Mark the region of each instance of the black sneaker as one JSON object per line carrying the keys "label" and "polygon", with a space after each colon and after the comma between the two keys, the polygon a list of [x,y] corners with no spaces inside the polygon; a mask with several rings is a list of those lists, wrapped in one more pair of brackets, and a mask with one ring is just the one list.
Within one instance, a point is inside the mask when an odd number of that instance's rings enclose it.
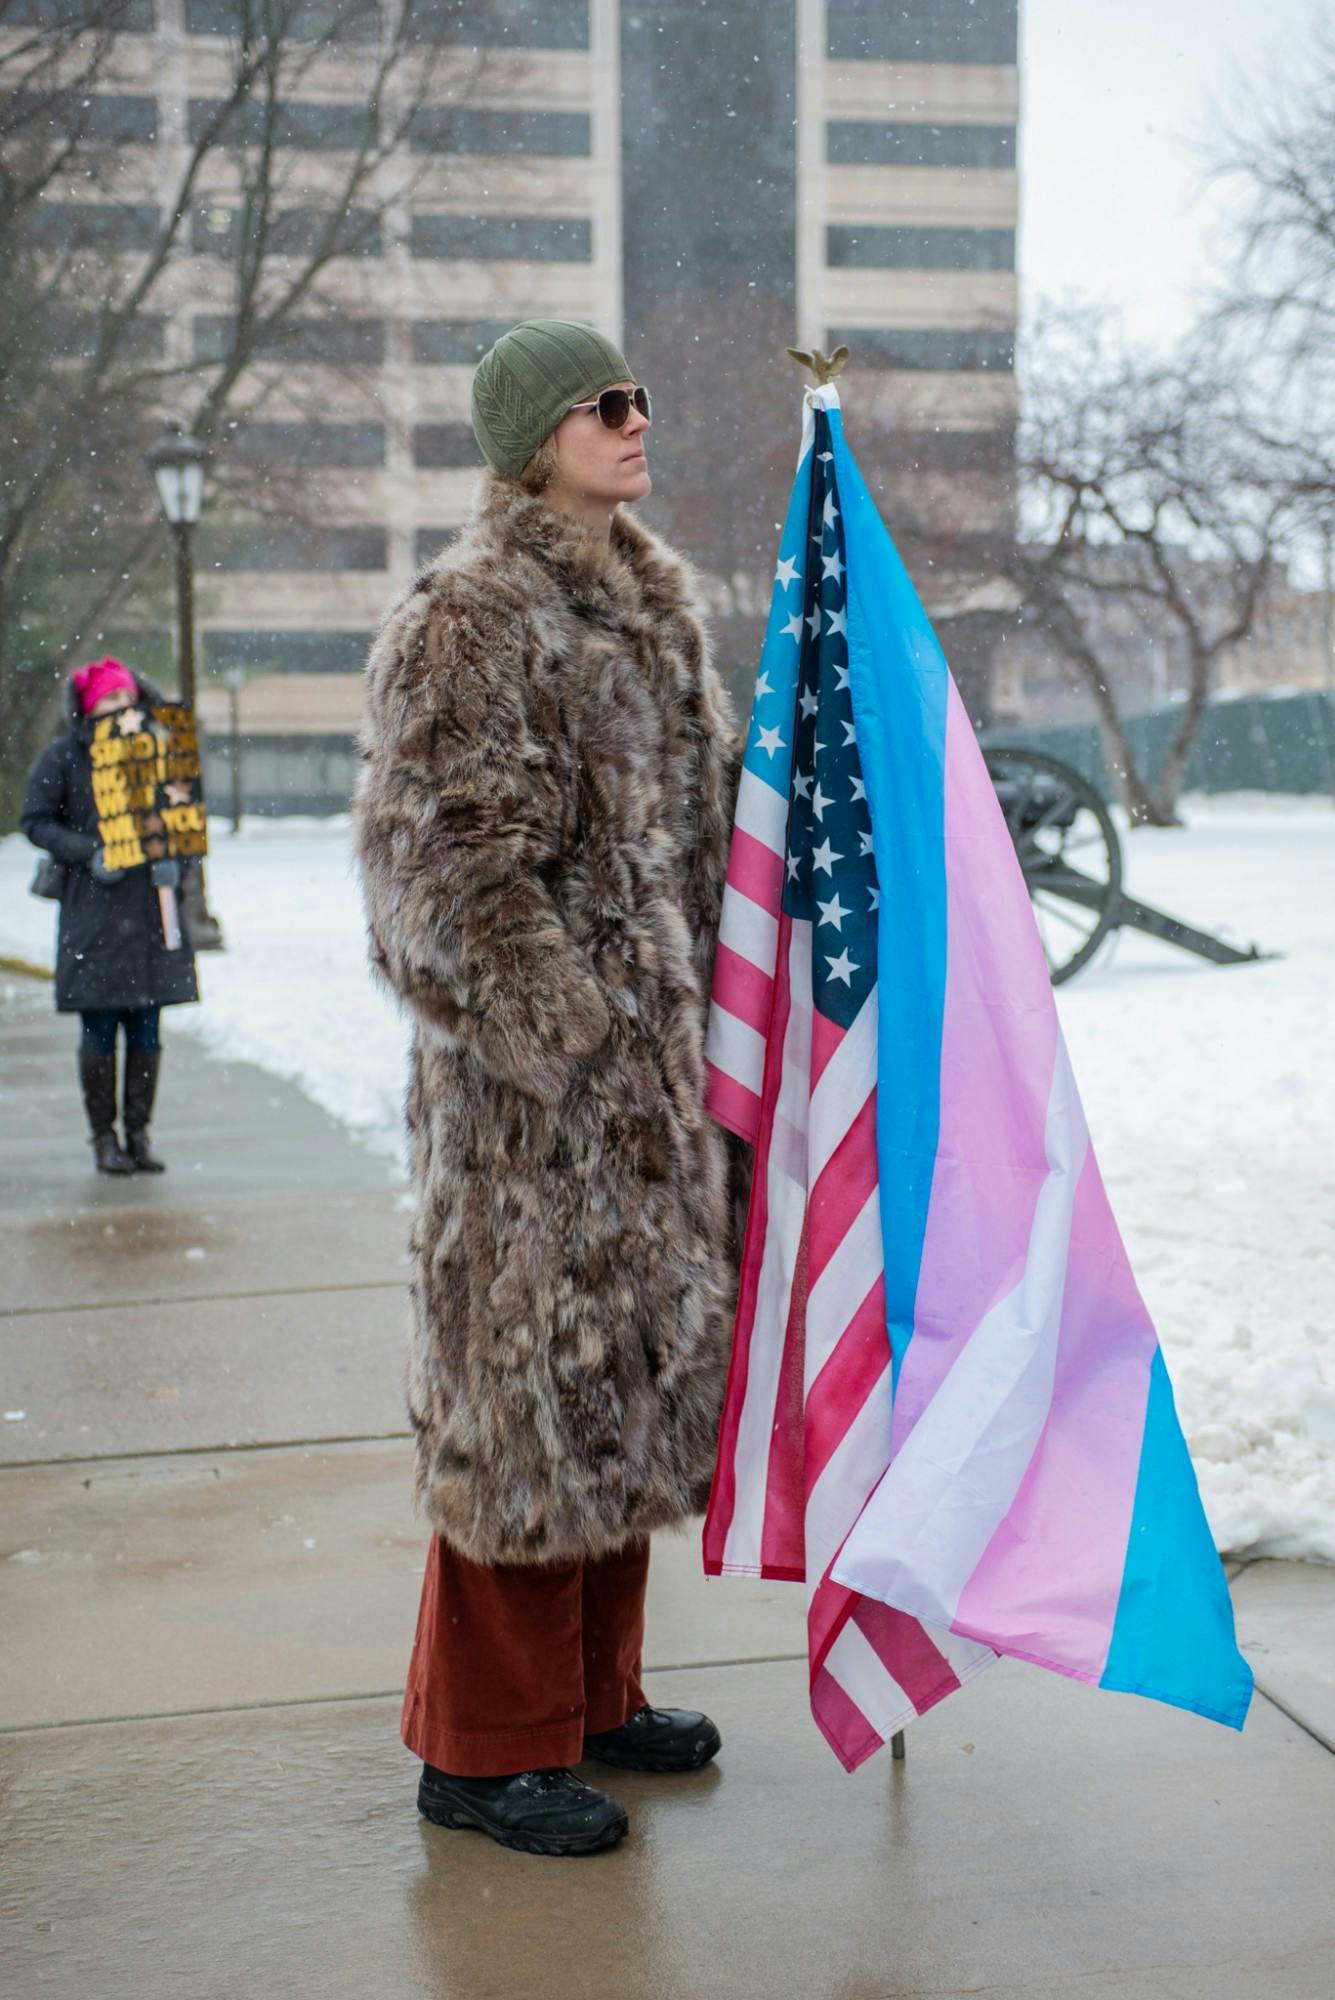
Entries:
{"label": "black sneaker", "polygon": [[581,1855],[599,1851],[620,1842],[629,1828],[626,1812],[617,1800],[583,1782],[569,1769],[551,1768],[495,1778],[458,1777],[424,1764],[418,1792],[418,1811],[435,1824],[454,1829],[477,1828],[504,1846],[539,1855]]}
{"label": "black sneaker", "polygon": [[694,1771],[709,1762],[721,1748],[721,1735],[711,1719],[697,1711],[656,1709],[646,1704],[619,1728],[584,1737],[584,1754],[603,1763],[627,1769],[654,1772]]}

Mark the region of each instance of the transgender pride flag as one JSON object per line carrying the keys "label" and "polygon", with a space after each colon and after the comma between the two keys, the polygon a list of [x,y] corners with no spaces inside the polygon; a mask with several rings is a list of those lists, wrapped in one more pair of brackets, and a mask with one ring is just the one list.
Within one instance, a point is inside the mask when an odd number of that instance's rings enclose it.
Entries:
{"label": "transgender pride flag", "polygon": [[1002,1653],[1102,1686],[1150,1696],[1241,1728],[1253,1680],[1236,1647],[1226,1582],[1204,1516],[1161,1354],[1106,1199],[1059,1029],[1049,976],[1019,865],[969,722],[927,619],[843,440],[838,394],[831,384],[807,393],[803,447],[783,537],[743,773],[719,939],[708,1048],[710,1111],[757,1147],[733,1358],[704,1547],[706,1569],[805,1582],[813,1716],[848,1769]]}

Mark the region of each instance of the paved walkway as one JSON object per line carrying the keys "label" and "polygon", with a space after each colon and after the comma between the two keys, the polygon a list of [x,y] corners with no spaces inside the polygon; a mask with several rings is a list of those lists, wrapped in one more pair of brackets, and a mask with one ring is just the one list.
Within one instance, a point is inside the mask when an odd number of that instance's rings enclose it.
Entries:
{"label": "paved walkway", "polygon": [[317,1992],[331,2000],[889,2000],[890,1995],[1025,1995],[1037,2000],[1326,2000],[1335,1987],[1335,1571],[1263,1562],[1234,1581],[1241,1628],[1265,1689],[1241,1738],[1177,1713],[1003,1663],[915,1728],[902,1766],[883,1756],[846,1779],[805,1713],[800,1601],[791,1589],[702,1579],[694,1538],[662,1538],[654,1561],[648,1658],[650,1695],[710,1707],[727,1737],[719,1765],[681,1781],[618,1778],[634,1827],[622,1850],[578,1864],[537,1860],[420,1823],[396,1718],[423,1557],[398,1390],[407,1216],[386,1171],[287,1085],[169,1039],[156,1135],[172,1169],[165,1178],[98,1182],[81,1131],[69,1024],[49,1015],[49,988],[0,979],[0,1265],[9,1312],[0,1336],[0,1431],[0,1951],[8,1992],[83,2000],[261,2000]]}

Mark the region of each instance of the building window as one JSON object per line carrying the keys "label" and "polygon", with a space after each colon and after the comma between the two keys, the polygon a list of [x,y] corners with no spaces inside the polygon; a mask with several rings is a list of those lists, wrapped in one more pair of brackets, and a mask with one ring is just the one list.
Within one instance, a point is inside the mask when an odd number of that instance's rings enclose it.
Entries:
{"label": "building window", "polygon": [[214,525],[215,545],[214,566],[220,571],[302,571],[383,570],[387,565],[387,539],[385,529],[370,527],[321,528],[263,523],[237,528],[229,535],[221,523]]}
{"label": "building window", "polygon": [[[297,0],[295,5],[290,3],[277,12],[285,36],[294,39],[375,42],[380,36],[380,8],[377,0]],[[256,17],[255,0],[185,0],[185,27],[189,35],[239,37],[248,27],[253,34]]]}
{"label": "building window", "polygon": [[414,322],[412,328],[413,361],[427,365],[474,364],[514,324],[513,320],[427,320]]}
{"label": "building window", "polygon": [[362,671],[375,634],[369,631],[206,631],[203,636],[205,661],[212,672],[239,667],[255,673],[354,673]]}
{"label": "building window", "polygon": [[35,241],[43,249],[64,250],[97,248],[116,251],[142,251],[153,247],[159,233],[159,210],[152,204],[92,203],[61,203],[41,200],[35,207],[32,224]]}
{"label": "building window", "polygon": [[444,527],[418,528],[415,537],[415,559],[419,570],[433,563],[437,556],[452,539],[457,530]]}
{"label": "building window", "polygon": [[[269,106],[250,98],[229,112],[220,131],[221,143],[233,145],[260,145],[268,138],[274,146],[319,150],[356,150],[375,142],[377,127],[375,111],[354,103],[285,101],[275,108],[271,134],[266,131]],[[222,100],[191,98],[188,111],[190,141],[199,142],[222,108]]]}
{"label": "building window", "polygon": [[[295,208],[280,212],[271,219],[268,249],[271,254],[308,256],[317,250],[331,225],[331,212],[309,208]],[[198,208],[192,215],[191,245],[195,252],[236,258],[241,252],[242,213],[222,206]],[[335,256],[379,256],[381,249],[380,215],[369,209],[353,208],[338,217]]]}
{"label": "building window", "polygon": [[411,252],[417,258],[590,262],[592,255],[592,226],[590,220],[539,216],[503,216],[485,217],[432,214],[415,214],[411,221]]}
{"label": "building window", "polygon": [[514,46],[537,49],[586,50],[589,45],[588,0],[520,0],[413,0],[414,33],[423,41],[480,46]]}
{"label": "building window", "polygon": [[[256,341],[255,354],[262,359],[336,365],[382,363],[386,349],[383,320],[331,317],[325,318],[296,317],[262,333]],[[196,315],[192,324],[195,361],[219,361],[231,353],[235,321],[228,315]]]}
{"label": "building window", "polygon": [[1014,268],[1015,231],[997,228],[918,228],[870,225],[839,225],[827,227],[827,264],[832,268],[891,268],[925,270],[1009,270]]}
{"label": "building window", "polygon": [[1018,0],[887,0],[827,0],[827,51],[832,58],[847,60],[1013,64],[1018,60]]}
{"label": "building window", "polygon": [[371,423],[241,421],[229,434],[230,449],[241,462],[290,466],[380,467],[385,461],[385,433],[382,425]]}
{"label": "building window", "polygon": [[[92,358],[97,350],[101,321],[96,311],[53,309],[47,320],[52,356],[56,361]],[[159,358],[164,350],[165,315],[141,313],[126,327],[122,336],[126,352],[150,358]]]}
{"label": "building window", "polygon": [[1014,364],[1015,337],[1013,331],[996,329],[878,329],[839,327],[828,332],[829,347],[847,343],[856,363],[898,370],[951,372],[975,370],[1012,371]]}
{"label": "building window", "polygon": [[427,106],[414,111],[410,126],[410,145],[417,152],[476,154],[490,156],[513,154],[572,157],[587,157],[591,152],[591,120],[585,113],[515,109],[474,109],[465,107]]}
{"label": "building window", "polygon": [[[9,0],[3,11],[3,26],[7,28],[52,26],[67,29],[83,24],[95,29],[105,30],[107,22],[107,0]],[[125,0],[117,14],[115,24],[117,32],[151,33],[155,26],[155,11],[153,0]]]}
{"label": "building window", "polygon": [[[101,92],[91,95],[17,91],[10,96],[6,129],[16,136],[30,120],[48,135],[77,139],[79,143],[124,145],[154,142],[157,132],[157,103],[154,97]],[[12,25],[12,17],[6,12],[0,16],[0,25]]]}
{"label": "building window", "polygon": [[897,123],[838,119],[827,125],[827,159],[833,164],[1014,169],[1016,159],[1015,129],[1007,125],[932,124],[915,122]]}
{"label": "building window", "polygon": [[470,423],[422,423],[413,428],[413,460],[415,465],[425,468],[476,468],[484,462]]}

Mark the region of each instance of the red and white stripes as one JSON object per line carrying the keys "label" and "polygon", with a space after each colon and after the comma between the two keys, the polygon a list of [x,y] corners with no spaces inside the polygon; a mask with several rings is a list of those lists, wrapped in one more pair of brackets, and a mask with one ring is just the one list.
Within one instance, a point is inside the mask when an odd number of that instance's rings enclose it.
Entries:
{"label": "red and white stripes", "polygon": [[[782,889],[782,858],[744,829],[734,845],[724,932],[764,953],[773,922],[774,960],[764,1024],[756,1007],[765,968],[733,944],[717,978],[711,1036],[711,1106],[716,1117],[755,1138],[758,1156],[743,1262],[733,1361],[705,1545],[708,1570],[806,1581],[812,1714],[850,1770],[907,1720],[958,1687],[961,1675],[991,1661],[991,1651],[960,1640],[932,1640],[915,1620],[833,1582],[830,1572],[848,1534],[889,1465],[892,1400],[890,1353],[885,1316],[875,1117],[877,1029],[875,988],[846,1032],[812,1007],[812,924],[777,911]],[[741,1104],[752,1127],[722,1115]]]}

